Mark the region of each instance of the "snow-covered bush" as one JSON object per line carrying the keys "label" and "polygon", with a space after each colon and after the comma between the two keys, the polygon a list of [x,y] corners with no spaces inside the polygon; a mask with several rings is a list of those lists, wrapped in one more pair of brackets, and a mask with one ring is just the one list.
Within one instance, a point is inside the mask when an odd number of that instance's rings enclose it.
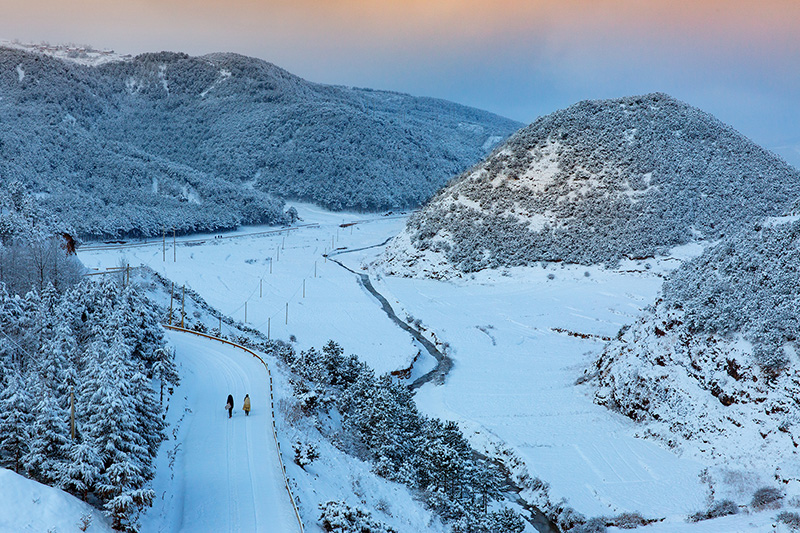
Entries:
{"label": "snow-covered bush", "polygon": [[321,512],[319,521],[324,531],[332,533],[397,533],[393,528],[377,521],[373,520],[371,514],[363,509],[351,507],[346,503],[342,501],[330,501],[319,505]]}
{"label": "snow-covered bush", "polygon": [[727,499],[714,503],[707,511],[701,511],[692,515],[688,519],[689,522],[696,522],[704,520],[712,519],[730,515],[737,514],[739,510],[738,506],[732,501]]}
{"label": "snow-covered bush", "polygon": [[759,510],[767,508],[779,508],[781,505],[781,501],[785,496],[781,490],[774,487],[762,487],[754,493],[750,504],[753,509]]}
{"label": "snow-covered bush", "polygon": [[597,517],[590,519],[584,523],[579,525],[574,528],[570,530],[570,533],[606,533],[607,529],[605,519]]}
{"label": "snow-covered bush", "polygon": [[294,456],[294,462],[303,469],[319,457],[319,452],[316,446],[310,443],[306,443],[298,441],[293,444]]}
{"label": "snow-covered bush", "polygon": [[791,512],[783,511],[777,515],[776,520],[777,522],[785,524],[791,529],[795,531],[800,531],[800,514],[795,512]]}
{"label": "snow-covered bush", "polygon": [[613,518],[608,519],[608,523],[613,526],[623,529],[634,529],[648,524],[650,522],[647,520],[638,513],[632,512],[627,512]]}
{"label": "snow-covered bush", "polygon": [[490,513],[486,520],[487,524],[487,530],[492,533],[522,533],[525,528],[525,523],[522,519],[516,512],[509,508],[503,508],[502,510]]}

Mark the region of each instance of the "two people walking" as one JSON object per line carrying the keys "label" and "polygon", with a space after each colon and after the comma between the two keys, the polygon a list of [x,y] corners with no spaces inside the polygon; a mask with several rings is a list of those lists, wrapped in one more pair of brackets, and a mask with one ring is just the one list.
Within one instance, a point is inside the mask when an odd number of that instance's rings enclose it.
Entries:
{"label": "two people walking", "polygon": [[[234,406],[233,396],[229,394],[227,400],[225,407],[228,411],[229,418],[231,418]],[[248,417],[251,407],[250,399],[249,394],[246,394],[243,403],[243,410]]]}

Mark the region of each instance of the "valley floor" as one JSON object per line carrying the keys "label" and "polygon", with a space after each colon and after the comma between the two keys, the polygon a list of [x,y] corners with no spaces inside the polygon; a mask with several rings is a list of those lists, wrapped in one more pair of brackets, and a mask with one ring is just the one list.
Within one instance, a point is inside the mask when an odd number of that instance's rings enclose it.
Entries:
{"label": "valley floor", "polygon": [[[398,316],[419,319],[426,331],[448,345],[454,366],[443,385],[425,384],[416,394],[417,404],[427,415],[456,420],[475,447],[496,455],[505,449],[521,460],[527,473],[548,483],[551,500],[565,499],[567,504],[588,517],[633,512],[665,521],[647,527],[647,531],[773,531],[775,511],[736,516],[694,524],[685,523],[685,517],[708,507],[708,489],[699,476],[706,465],[697,457],[679,456],[652,441],[637,438],[643,427],[592,402],[592,387],[574,384],[605,342],[656,298],[664,272],[678,260],[625,265],[615,270],[580,267],[541,267],[484,272],[447,282],[382,276],[379,271],[369,271],[374,287],[385,296]],[[266,228],[246,228],[220,238],[209,236],[204,242],[178,243],[174,258],[170,243],[164,252],[161,240],[137,248],[78,251],[81,259],[90,269],[145,264],[178,284],[186,284],[223,313],[284,341],[294,336],[297,349],[320,347],[331,338],[381,373],[408,367],[421,350],[415,341],[391,322],[352,274],[321,255],[334,249],[355,249],[373,246],[400,232],[405,218],[333,213],[298,204],[303,223],[319,224],[286,232],[252,235]],[[361,272],[382,251],[379,247],[336,256],[350,268]],[[728,488],[729,495],[739,491],[741,503],[766,481],[755,473],[743,473],[748,481]],[[415,364],[411,380],[434,367],[435,361],[423,354]],[[208,407],[219,418],[226,393],[214,392]],[[228,420],[221,419],[218,431],[225,431]],[[171,497],[180,498],[180,488],[172,488]],[[235,423],[246,422],[239,411]]]}

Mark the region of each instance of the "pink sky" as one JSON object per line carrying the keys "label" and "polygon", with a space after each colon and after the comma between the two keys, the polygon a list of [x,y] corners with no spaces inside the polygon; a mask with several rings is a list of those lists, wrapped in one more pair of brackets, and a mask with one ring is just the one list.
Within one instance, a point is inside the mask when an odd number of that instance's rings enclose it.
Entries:
{"label": "pink sky", "polygon": [[251,0],[205,1],[171,0],[0,0],[0,37],[25,41],[73,42],[111,48],[123,53],[169,50],[200,54],[216,51],[232,51],[263,58],[311,81],[371,87],[440,97],[493,111],[525,122],[581,99],[612,97],[661,90],[710,111],[763,144],[776,145],[791,139],[800,144],[800,113],[796,101],[800,91],[800,2],[793,0],[556,0],[403,0]]}

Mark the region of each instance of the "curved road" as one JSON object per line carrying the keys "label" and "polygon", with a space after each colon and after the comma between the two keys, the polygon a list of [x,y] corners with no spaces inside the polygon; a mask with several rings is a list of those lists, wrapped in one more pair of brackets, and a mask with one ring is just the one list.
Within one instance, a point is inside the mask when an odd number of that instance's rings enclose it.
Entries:
{"label": "curved road", "polygon": [[[268,377],[262,364],[255,358],[233,347],[181,332],[167,332],[168,339],[176,349],[176,362],[180,365],[181,385],[173,395],[168,419],[172,422],[168,440],[162,444],[158,474],[154,482],[157,500],[141,521],[143,531],[174,532],[296,532],[299,528],[283,480],[272,433]],[[233,394],[235,402],[234,416],[229,420],[224,404],[228,394]],[[244,394],[250,394],[253,407],[249,417],[241,409]]]}

